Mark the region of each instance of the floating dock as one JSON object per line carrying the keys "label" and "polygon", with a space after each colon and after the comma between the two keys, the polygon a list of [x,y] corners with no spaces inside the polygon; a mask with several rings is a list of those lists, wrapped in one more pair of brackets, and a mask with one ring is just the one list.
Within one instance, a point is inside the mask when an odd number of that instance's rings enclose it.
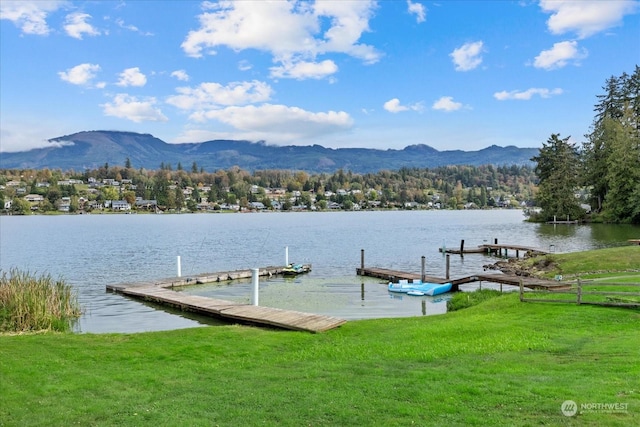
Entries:
{"label": "floating dock", "polygon": [[[107,290],[142,299],[179,308],[183,310],[243,323],[316,333],[336,328],[347,322],[343,319],[328,316],[281,309],[258,306],[187,294],[172,289],[184,286],[248,278],[252,277],[252,270],[235,270],[224,272],[203,274],[188,278],[176,277],[153,282],[126,283],[107,285]],[[280,274],[285,267],[266,267],[259,269],[259,276],[269,276]],[[310,265],[304,265],[308,272],[312,269]]]}

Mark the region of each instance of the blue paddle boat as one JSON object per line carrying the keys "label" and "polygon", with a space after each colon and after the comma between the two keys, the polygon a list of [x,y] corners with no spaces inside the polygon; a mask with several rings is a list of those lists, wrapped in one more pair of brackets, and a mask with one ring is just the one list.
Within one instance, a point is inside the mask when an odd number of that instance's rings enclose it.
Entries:
{"label": "blue paddle boat", "polygon": [[426,295],[430,296],[442,294],[450,291],[452,287],[452,283],[444,283],[444,284],[415,281],[411,283],[405,280],[402,280],[398,283],[388,283],[388,290],[391,292],[402,293],[406,293],[407,295],[420,296]]}

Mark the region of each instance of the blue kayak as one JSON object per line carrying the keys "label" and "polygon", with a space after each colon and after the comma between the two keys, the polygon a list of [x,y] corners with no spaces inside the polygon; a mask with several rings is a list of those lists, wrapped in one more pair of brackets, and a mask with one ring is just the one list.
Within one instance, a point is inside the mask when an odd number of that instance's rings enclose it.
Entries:
{"label": "blue kayak", "polygon": [[411,295],[415,295],[417,296],[426,295],[430,296],[442,294],[450,291],[452,287],[452,283],[446,283],[442,284],[417,281],[410,283],[402,281],[399,283],[389,283],[388,288],[389,292],[404,293]]}

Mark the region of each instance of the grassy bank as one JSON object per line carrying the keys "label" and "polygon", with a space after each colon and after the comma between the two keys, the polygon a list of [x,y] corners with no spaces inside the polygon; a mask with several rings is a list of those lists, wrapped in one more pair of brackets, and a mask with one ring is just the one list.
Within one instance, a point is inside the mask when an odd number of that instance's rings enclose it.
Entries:
{"label": "grassy bank", "polygon": [[551,278],[558,274],[572,278],[582,277],[587,279],[595,274],[605,275],[611,273],[636,273],[640,276],[640,245],[635,246],[626,246],[571,253],[553,254],[534,258],[523,261],[523,267],[538,268],[544,277]]}
{"label": "grassy bank", "polygon": [[[528,425],[621,426],[640,425],[640,310],[545,303],[520,303],[516,294],[507,294],[447,315],[349,322],[340,328],[319,335],[239,326],[208,327],[156,333],[88,335],[57,334],[0,336],[0,425],[155,425],[382,426]],[[561,404],[568,399],[578,404],[578,414],[568,418],[561,413]]]}

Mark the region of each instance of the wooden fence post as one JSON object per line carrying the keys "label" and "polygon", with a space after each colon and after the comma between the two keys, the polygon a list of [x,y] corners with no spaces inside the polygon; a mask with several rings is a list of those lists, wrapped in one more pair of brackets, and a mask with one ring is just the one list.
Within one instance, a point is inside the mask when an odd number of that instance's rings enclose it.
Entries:
{"label": "wooden fence post", "polygon": [[579,278],[578,280],[577,283],[577,304],[579,305],[581,304],[582,294],[581,282]]}
{"label": "wooden fence post", "polygon": [[520,279],[519,283],[519,287],[520,301],[523,302],[524,300],[524,288],[522,279]]}

